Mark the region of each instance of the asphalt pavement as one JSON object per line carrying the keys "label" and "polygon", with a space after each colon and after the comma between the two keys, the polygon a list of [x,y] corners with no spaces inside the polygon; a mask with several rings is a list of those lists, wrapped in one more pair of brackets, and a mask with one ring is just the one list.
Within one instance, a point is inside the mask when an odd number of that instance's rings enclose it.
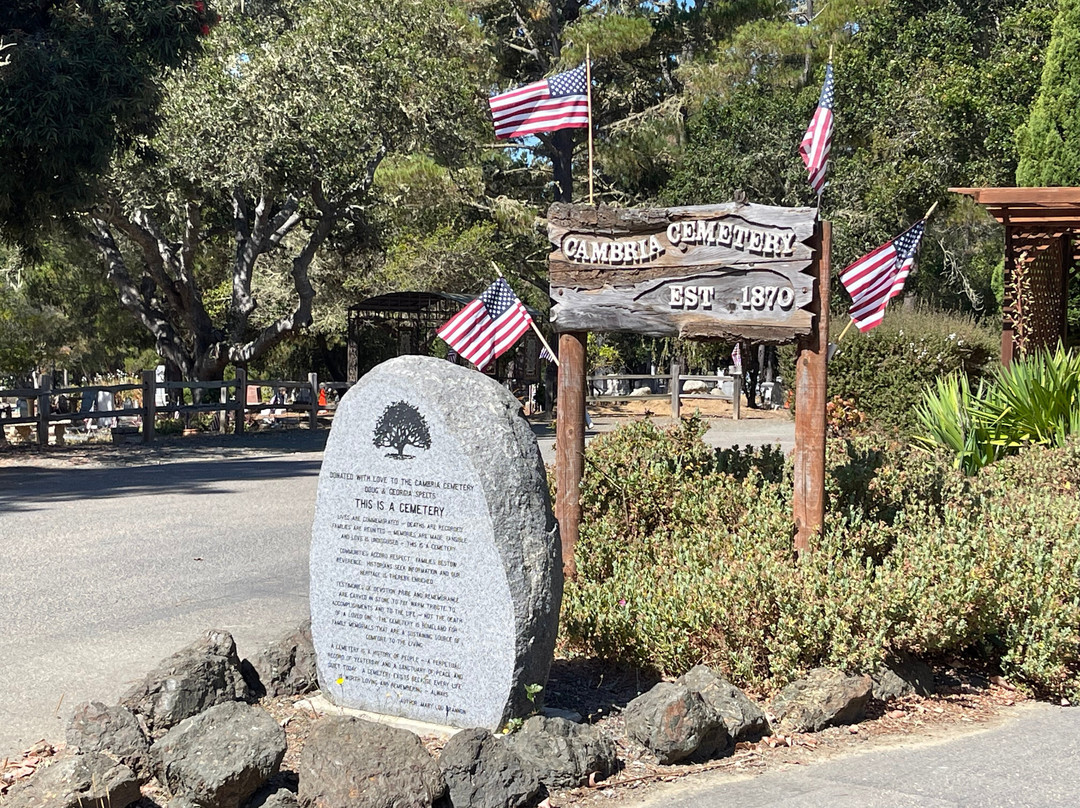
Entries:
{"label": "asphalt pavement", "polygon": [[214,627],[232,632],[242,657],[299,623],[308,613],[308,551],[321,453],[311,452],[223,455],[213,452],[194,461],[149,455],[133,465],[56,465],[64,456],[50,452],[47,464],[29,454],[17,465],[0,468],[0,528],[5,563],[0,567],[0,759],[41,740],[60,741],[73,707],[90,699],[111,703],[159,661]]}

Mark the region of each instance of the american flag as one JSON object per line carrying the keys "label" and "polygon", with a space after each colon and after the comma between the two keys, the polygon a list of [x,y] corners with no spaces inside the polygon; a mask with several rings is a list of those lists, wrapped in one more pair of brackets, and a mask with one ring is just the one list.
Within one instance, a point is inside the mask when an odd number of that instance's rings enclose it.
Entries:
{"label": "american flag", "polygon": [[818,105],[799,147],[799,152],[808,171],[810,184],[819,197],[824,190],[833,129],[834,78],[832,64],[826,66],[825,80],[821,92]]}
{"label": "american flag", "polygon": [[452,349],[482,370],[490,362],[510,349],[523,333],[529,329],[532,321],[527,311],[501,276],[498,280],[439,329],[438,334]]}
{"label": "american flag", "polygon": [[925,229],[925,219],[919,221],[905,232],[845,268],[839,278],[853,299],[849,314],[858,329],[864,333],[880,324],[888,301],[900,294],[913,265],[919,245]]}
{"label": "american flag", "polygon": [[550,348],[545,344],[541,349],[539,356],[540,360],[551,361],[555,361],[557,358]]}
{"label": "american flag", "polygon": [[583,128],[589,125],[589,106],[585,66],[491,97],[489,103],[494,121],[495,133],[498,138],[511,138],[568,128]]}

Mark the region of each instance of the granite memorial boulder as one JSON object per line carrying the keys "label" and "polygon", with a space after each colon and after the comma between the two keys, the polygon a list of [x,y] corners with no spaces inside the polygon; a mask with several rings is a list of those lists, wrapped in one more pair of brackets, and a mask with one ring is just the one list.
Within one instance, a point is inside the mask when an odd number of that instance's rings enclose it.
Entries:
{"label": "granite memorial boulder", "polygon": [[319,483],[310,557],[312,634],[322,691],[338,705],[459,727],[501,728],[511,717],[528,715],[537,706],[530,697],[546,681],[555,643],[562,588],[561,553],[544,470],[534,436],[514,396],[485,375],[435,358],[412,356],[389,360],[369,372],[341,399],[326,447]]}

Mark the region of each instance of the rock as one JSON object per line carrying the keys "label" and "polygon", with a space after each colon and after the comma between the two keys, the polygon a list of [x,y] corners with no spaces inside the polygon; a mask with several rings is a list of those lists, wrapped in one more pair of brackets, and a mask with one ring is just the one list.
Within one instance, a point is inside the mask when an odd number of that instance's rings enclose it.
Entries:
{"label": "rock", "polygon": [[703,394],[708,393],[711,389],[710,385],[706,382],[701,380],[688,380],[684,382],[683,381],[682,392],[688,394]]}
{"label": "rock", "polygon": [[166,730],[212,706],[231,701],[247,701],[250,697],[250,690],[242,674],[241,665],[232,636],[226,631],[211,630],[200,640],[166,659],[141,682],[122,697],[121,704],[144,719],[149,730],[154,731]]}
{"label": "rock", "polygon": [[829,668],[818,668],[813,670],[804,678],[791,683],[773,700],[771,707],[779,722],[779,728],[783,731],[796,732],[816,732],[826,727],[855,723],[862,719],[866,705],[871,695],[872,683],[869,675],[849,676],[840,670]]}
{"label": "rock", "polygon": [[95,752],[107,753],[129,767],[144,781],[150,777],[149,751],[150,745],[134,713],[120,705],[108,707],[100,702],[88,702],[76,708],[67,728],[66,741],[69,747],[84,753]]}
{"label": "rock", "polygon": [[287,635],[265,647],[249,661],[257,674],[263,695],[273,697],[305,694],[318,689],[315,654],[312,642],[310,619]]}
{"label": "rock", "polygon": [[284,786],[268,785],[260,789],[246,804],[245,808],[298,808],[298,799],[295,792]]}
{"label": "rock", "polygon": [[187,795],[177,795],[168,800],[165,804],[164,808],[200,808],[200,806]]}
{"label": "rock", "polygon": [[505,743],[497,739],[487,728],[464,729],[449,740],[440,754],[439,764],[448,787],[451,804],[455,808],[517,808],[531,804],[540,792],[541,784],[533,770]]}
{"label": "rock", "polygon": [[753,702],[739,689],[705,665],[698,665],[676,680],[676,684],[684,684],[690,691],[698,694],[709,708],[721,717],[729,734],[734,742],[747,741],[755,741],[771,732],[765,712]]}
{"label": "rock", "polygon": [[417,736],[407,731],[348,716],[328,716],[316,723],[303,748],[298,766],[300,804],[306,808],[429,808],[447,789],[438,764],[426,751]]}
{"label": "rock", "polygon": [[544,707],[540,712],[541,715],[550,718],[561,718],[576,723],[583,723],[583,717],[580,712],[573,710],[550,707]]}
{"label": "rock", "polygon": [[151,755],[158,779],[172,794],[186,797],[202,808],[240,808],[277,771],[286,750],[286,734],[270,714],[261,708],[237,702],[225,702],[181,722],[151,747]]}
{"label": "rock", "polygon": [[564,719],[535,716],[525,721],[521,729],[506,739],[506,743],[534,770],[539,780],[549,788],[561,788],[576,787],[587,783],[591,773],[596,773],[596,779],[603,779],[615,771],[617,764],[616,748],[613,742],[594,727],[576,724]]}
{"label": "rock", "polygon": [[882,666],[871,676],[873,684],[873,697],[882,701],[889,701],[905,696],[915,694],[922,696],[930,696],[936,691],[933,671],[926,663],[914,657],[904,655],[888,662]]}
{"label": "rock", "polygon": [[100,752],[90,752],[61,759],[42,769],[10,792],[4,802],[4,808],[122,808],[126,808],[141,799],[140,783],[134,772],[126,765],[116,762]]}
{"label": "rock", "polygon": [[[345,394],[338,406],[323,457],[313,522],[310,561],[312,633],[323,694],[343,706],[465,728],[480,727],[497,730],[514,717],[524,717],[540,706],[528,696],[546,684],[555,644],[562,591],[561,550],[542,459],[519,401],[495,380],[431,356],[402,356],[376,366]],[[390,546],[378,519],[401,520],[424,534],[422,543],[396,539]],[[383,605],[387,589],[394,589],[412,624],[407,649],[397,634],[410,628]],[[407,698],[401,698],[401,675],[408,678]],[[403,590],[399,565],[411,570]],[[392,548],[395,564],[378,560]],[[398,658],[396,670],[384,663]]]}
{"label": "rock", "polygon": [[661,763],[668,764],[689,758],[706,759],[733,746],[722,716],[707,706],[701,696],[693,692],[683,684],[661,682],[645,693],[631,701],[624,710],[624,715],[628,737],[653,752]]}

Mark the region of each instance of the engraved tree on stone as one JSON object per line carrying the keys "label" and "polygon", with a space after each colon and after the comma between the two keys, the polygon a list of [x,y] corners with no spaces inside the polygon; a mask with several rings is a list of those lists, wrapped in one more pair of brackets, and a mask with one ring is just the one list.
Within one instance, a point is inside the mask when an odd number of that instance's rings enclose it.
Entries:
{"label": "engraved tree on stone", "polygon": [[399,401],[387,406],[375,424],[373,442],[376,447],[389,447],[396,450],[396,454],[389,452],[386,456],[395,459],[408,459],[415,456],[404,454],[405,446],[411,446],[421,449],[429,449],[431,444],[430,433],[425,420],[415,407],[404,401]]}

